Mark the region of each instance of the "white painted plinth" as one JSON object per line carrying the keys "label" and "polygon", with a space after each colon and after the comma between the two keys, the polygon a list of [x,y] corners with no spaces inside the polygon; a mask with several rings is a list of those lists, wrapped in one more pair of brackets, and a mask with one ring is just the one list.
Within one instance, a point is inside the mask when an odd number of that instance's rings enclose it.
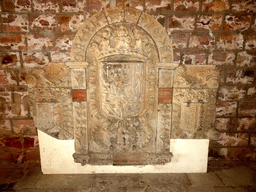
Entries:
{"label": "white painted plinth", "polygon": [[79,174],[102,173],[205,173],[207,170],[208,152],[209,140],[207,139],[200,140],[192,139],[171,139],[171,145],[170,150],[174,155],[171,162],[164,165],[157,165],[135,166],[116,166],[106,165],[102,166],[88,165],[82,166],[79,164],[74,162],[72,155],[75,152],[74,147],[74,140],[58,140],[49,136],[38,129],[39,142],[41,161],[42,172],[45,174]]}

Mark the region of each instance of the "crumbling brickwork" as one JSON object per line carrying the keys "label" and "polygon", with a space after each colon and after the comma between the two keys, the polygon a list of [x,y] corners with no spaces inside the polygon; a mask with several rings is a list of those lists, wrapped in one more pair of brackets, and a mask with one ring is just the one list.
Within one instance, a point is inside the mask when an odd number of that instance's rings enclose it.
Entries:
{"label": "crumbling brickwork", "polygon": [[[209,160],[209,166],[233,165],[244,160],[256,160],[256,88],[255,84],[256,72],[256,0],[155,0],[117,0],[117,6],[135,7],[152,15],[165,27],[173,44],[174,62],[195,65],[216,65],[220,73],[220,84],[217,95],[216,113],[217,111],[216,128],[224,134],[220,141],[210,141]],[[29,110],[27,86],[24,80],[26,73],[36,68],[41,68],[52,62],[65,62],[70,60],[70,52],[75,33],[87,18],[100,11],[109,7],[109,0],[0,0],[0,6],[0,154],[0,160],[11,162],[30,162],[39,161],[39,155],[37,133]]]}

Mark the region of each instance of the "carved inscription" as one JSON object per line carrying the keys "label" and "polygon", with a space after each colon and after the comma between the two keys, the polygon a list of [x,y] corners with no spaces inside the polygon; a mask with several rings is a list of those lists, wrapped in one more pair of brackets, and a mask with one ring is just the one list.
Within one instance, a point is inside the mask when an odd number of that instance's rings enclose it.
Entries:
{"label": "carved inscription", "polygon": [[190,103],[189,101],[186,103],[182,103],[181,106],[181,114],[180,123],[180,127],[185,130],[192,131],[192,132],[197,130],[197,129],[201,128],[200,121],[201,117],[202,105],[201,107],[200,103]]}

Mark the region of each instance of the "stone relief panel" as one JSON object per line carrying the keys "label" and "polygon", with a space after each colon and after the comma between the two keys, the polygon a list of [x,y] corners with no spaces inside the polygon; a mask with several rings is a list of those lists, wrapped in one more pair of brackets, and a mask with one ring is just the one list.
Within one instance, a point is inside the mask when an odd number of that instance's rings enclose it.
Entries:
{"label": "stone relief panel", "polygon": [[172,138],[181,138],[192,139],[209,138],[214,132],[214,128],[216,101],[216,93],[218,85],[218,72],[215,66],[189,66],[181,65],[175,70],[174,77],[173,100],[173,111],[172,134]]}
{"label": "stone relief panel", "polygon": [[132,8],[112,8],[101,12],[88,19],[77,33],[72,47],[71,56],[72,61],[64,63],[53,63],[42,69],[36,69],[26,77],[29,87],[31,111],[38,128],[48,134],[58,139],[74,139],[75,145],[74,161],[83,165],[87,164],[98,165],[131,165],[164,164],[171,161],[170,138],[182,138],[191,139],[210,138],[217,133],[213,127],[215,116],[215,108],[218,72],[214,66],[204,66],[180,65],[172,63],[173,56],[171,42],[164,28],[148,14]]}
{"label": "stone relief panel", "polygon": [[63,63],[53,63],[42,69],[37,69],[32,72],[26,76],[26,81],[29,86],[30,110],[34,119],[37,128],[41,130],[49,135],[58,139],[73,139],[72,101],[71,94],[69,68]]}

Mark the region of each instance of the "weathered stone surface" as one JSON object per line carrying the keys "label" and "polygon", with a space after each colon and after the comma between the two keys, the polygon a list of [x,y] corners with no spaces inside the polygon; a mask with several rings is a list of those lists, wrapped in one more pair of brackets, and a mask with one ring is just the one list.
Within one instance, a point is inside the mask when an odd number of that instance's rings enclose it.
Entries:
{"label": "weathered stone surface", "polygon": [[220,180],[220,179],[217,174],[216,174],[212,172],[204,174],[197,173],[193,173],[187,174],[188,178],[192,185],[193,186],[202,186],[200,185],[207,186],[221,186],[225,184]]}
{"label": "weathered stone surface", "polygon": [[[72,45],[71,56],[72,62],[60,63],[53,63],[41,69],[36,69],[25,77],[30,89],[31,110],[37,127],[46,133],[58,139],[70,139],[75,138],[75,152],[73,156],[76,163],[99,165],[131,165],[164,164],[171,161],[172,155],[170,148],[171,129],[174,129],[172,138],[202,138],[211,137],[215,132],[211,130],[215,115],[215,95],[218,84],[217,78],[218,72],[214,66],[189,66],[173,64],[172,44],[167,34],[162,26],[148,14],[130,8],[124,9],[117,7],[96,14],[87,20],[78,31]],[[51,52],[50,59],[55,62],[54,53],[65,54],[66,48],[62,48],[63,40],[59,38],[54,42],[60,52]],[[60,15],[58,23],[64,26],[61,30],[66,32],[65,26],[69,25],[71,19],[69,15]],[[205,39],[200,44],[212,46],[214,44]],[[44,49],[44,42],[37,49]],[[56,57],[58,61],[66,59],[62,57]],[[48,41],[47,45],[51,46],[51,41]],[[206,54],[202,58],[206,62]],[[200,61],[201,57],[194,56]]]}
{"label": "weathered stone surface", "polygon": [[218,176],[220,177],[226,186],[247,186],[247,185],[251,186],[255,185],[255,181],[254,179],[255,173],[250,167],[242,166],[241,167],[233,168],[233,169],[217,171]]}

